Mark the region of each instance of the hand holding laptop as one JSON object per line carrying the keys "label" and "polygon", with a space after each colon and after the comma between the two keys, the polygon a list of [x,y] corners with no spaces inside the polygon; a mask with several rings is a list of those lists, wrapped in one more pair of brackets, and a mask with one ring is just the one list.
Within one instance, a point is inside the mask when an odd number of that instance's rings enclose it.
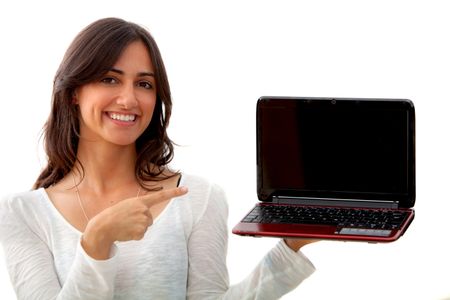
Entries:
{"label": "hand holding laptop", "polygon": [[284,240],[287,246],[293,250],[293,251],[297,252],[299,249],[308,244],[314,243],[319,241],[321,240],[307,239],[300,239],[286,238]]}

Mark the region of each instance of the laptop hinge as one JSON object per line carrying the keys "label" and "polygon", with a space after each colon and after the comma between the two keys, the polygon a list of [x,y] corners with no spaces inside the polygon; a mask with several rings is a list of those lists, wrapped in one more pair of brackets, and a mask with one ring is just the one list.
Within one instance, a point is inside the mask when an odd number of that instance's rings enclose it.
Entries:
{"label": "laptop hinge", "polygon": [[351,199],[329,198],[315,198],[301,197],[273,196],[272,199],[273,203],[282,204],[312,205],[328,206],[347,207],[356,207],[373,208],[377,208],[398,209],[399,205],[398,201],[378,200],[357,200]]}

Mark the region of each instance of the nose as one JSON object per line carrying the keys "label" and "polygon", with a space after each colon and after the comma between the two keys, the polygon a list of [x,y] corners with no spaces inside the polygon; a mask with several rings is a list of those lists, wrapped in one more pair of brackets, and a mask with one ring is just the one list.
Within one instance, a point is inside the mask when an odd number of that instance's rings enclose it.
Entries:
{"label": "nose", "polygon": [[130,109],[135,107],[138,103],[133,84],[123,84],[121,89],[119,95],[117,96],[116,103],[125,109]]}

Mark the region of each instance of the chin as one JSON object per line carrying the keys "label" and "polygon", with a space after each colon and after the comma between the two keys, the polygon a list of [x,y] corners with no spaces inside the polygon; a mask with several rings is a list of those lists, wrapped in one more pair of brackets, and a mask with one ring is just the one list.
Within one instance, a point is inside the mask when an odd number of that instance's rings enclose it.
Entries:
{"label": "chin", "polygon": [[127,146],[134,145],[137,139],[138,138],[134,138],[127,136],[129,137],[123,138],[117,138],[111,139],[108,141],[112,144],[119,146]]}

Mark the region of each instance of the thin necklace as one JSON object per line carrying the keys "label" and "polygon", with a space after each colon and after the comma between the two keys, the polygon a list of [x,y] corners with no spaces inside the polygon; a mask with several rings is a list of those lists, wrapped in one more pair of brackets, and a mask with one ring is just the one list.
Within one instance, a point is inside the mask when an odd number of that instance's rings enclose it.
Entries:
{"label": "thin necklace", "polygon": [[[87,214],[84,207],[82,202],[81,200],[80,193],[78,187],[77,183],[76,185],[75,177],[72,172],[72,175],[73,181],[76,191],[77,199],[84,216],[86,220],[86,222],[89,222],[90,219]],[[136,198],[139,197],[141,191],[141,187],[139,185],[138,191],[136,197]]]}

